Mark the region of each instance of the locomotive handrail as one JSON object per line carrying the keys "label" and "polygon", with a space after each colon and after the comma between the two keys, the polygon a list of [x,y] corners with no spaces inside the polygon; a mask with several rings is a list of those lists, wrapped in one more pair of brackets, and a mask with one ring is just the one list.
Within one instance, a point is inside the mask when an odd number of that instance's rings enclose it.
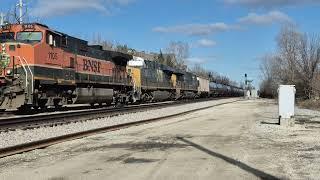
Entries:
{"label": "locomotive handrail", "polygon": [[31,75],[31,94],[33,94],[34,86],[34,80],[33,82],[34,77],[33,73],[28,63],[27,64],[27,60],[23,57],[23,59],[25,62],[26,63]]}
{"label": "locomotive handrail", "polygon": [[[33,79],[34,76],[29,65],[28,64],[25,58],[24,58],[20,59],[22,58],[20,56],[16,56],[19,58],[19,62],[20,61],[23,68],[25,72],[26,76],[26,87],[28,88],[29,85],[28,80],[28,74],[27,70],[25,66],[27,66],[28,69],[30,73],[32,79],[31,80],[31,94],[33,94],[33,90],[34,86]],[[23,59],[23,62],[22,60]]]}
{"label": "locomotive handrail", "polygon": [[26,76],[26,87],[28,87],[28,74],[24,64],[22,61],[21,57],[19,56],[17,56],[25,72]]}

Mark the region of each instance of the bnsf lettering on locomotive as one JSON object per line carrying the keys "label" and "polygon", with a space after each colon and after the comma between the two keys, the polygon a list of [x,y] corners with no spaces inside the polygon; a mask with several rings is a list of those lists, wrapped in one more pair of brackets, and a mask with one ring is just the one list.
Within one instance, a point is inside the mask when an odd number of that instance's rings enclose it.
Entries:
{"label": "bnsf lettering on locomotive", "polygon": [[83,70],[85,71],[89,71],[93,72],[100,73],[101,66],[101,62],[94,61],[90,60],[83,59]]}

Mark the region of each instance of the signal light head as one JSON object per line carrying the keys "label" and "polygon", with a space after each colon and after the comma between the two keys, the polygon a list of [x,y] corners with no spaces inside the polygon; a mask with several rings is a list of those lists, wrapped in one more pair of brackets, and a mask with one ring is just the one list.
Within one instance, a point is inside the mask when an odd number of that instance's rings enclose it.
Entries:
{"label": "signal light head", "polygon": [[10,69],[8,69],[6,73],[8,74],[6,75],[11,75],[12,74],[12,70]]}
{"label": "signal light head", "polygon": [[3,51],[5,52],[6,51],[6,47],[5,44],[1,44],[2,50]]}

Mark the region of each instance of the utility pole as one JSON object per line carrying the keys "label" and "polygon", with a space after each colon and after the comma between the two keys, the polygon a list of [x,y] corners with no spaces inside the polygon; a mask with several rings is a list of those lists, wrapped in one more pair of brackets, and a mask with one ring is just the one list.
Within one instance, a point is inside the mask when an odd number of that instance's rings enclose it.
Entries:
{"label": "utility pole", "polygon": [[4,24],[4,19],[5,17],[3,13],[1,11],[0,16],[0,26],[3,26]]}
{"label": "utility pole", "polygon": [[23,0],[19,0],[19,4],[17,4],[17,6],[19,9],[19,19],[18,17],[19,24],[22,24],[23,22],[23,9],[24,3],[23,5]]}

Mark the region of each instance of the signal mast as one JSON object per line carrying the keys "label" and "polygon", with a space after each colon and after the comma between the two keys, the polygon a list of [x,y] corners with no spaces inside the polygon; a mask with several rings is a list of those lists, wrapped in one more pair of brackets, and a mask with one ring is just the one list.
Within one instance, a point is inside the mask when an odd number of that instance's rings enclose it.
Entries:
{"label": "signal mast", "polygon": [[252,96],[252,92],[250,92],[254,89],[252,85],[253,80],[249,80],[248,77],[247,73],[246,75],[245,73],[245,91],[246,91],[244,95],[245,95],[246,98],[250,98]]}

